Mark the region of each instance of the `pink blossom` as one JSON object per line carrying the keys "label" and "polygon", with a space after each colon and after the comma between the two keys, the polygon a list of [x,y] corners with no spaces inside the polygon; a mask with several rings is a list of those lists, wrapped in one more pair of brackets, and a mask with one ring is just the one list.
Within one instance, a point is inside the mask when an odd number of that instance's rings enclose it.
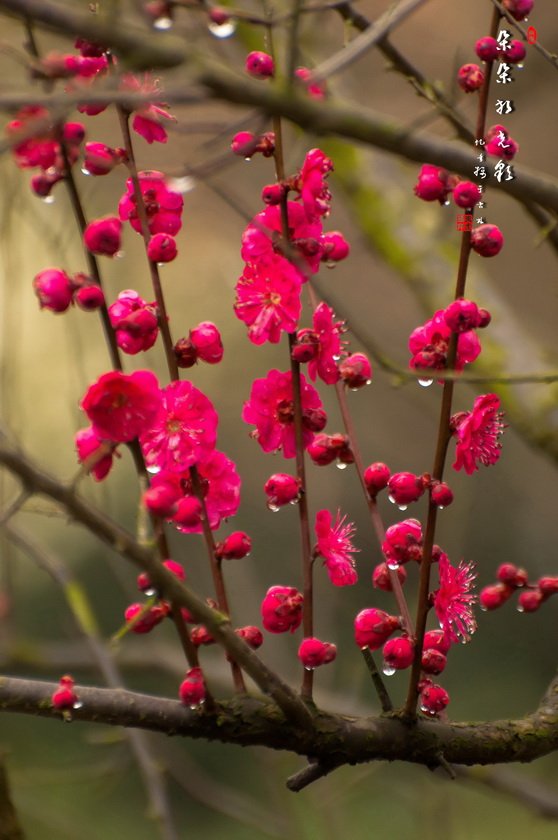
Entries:
{"label": "pink blossom", "polygon": [[398,505],[405,506],[418,500],[423,494],[425,489],[422,477],[416,475],[408,472],[393,473],[388,482],[388,488],[391,500]]}
{"label": "pink blossom", "polygon": [[[294,402],[291,371],[283,373],[274,369],[269,372],[266,378],[253,381],[250,397],[243,407],[242,418],[245,422],[255,424],[256,428],[251,434],[258,442],[264,452],[272,452],[282,448],[284,457],[290,458],[295,456]],[[301,374],[301,395],[303,427],[303,441],[305,448],[313,441],[314,433],[322,430],[327,420],[318,392],[306,380]]]}
{"label": "pink blossom", "polygon": [[471,636],[476,631],[476,622],[472,611],[472,607],[476,600],[475,594],[471,591],[476,576],[471,563],[462,562],[456,567],[452,566],[444,554],[438,561],[439,583],[439,589],[434,593],[433,598],[434,607],[441,627],[447,639],[454,643],[460,641],[469,641]]}
{"label": "pink blossom", "polygon": [[32,168],[39,167],[44,171],[53,167],[59,162],[60,150],[58,142],[54,139],[51,119],[49,111],[45,107],[37,106],[26,106],[19,110],[15,118],[6,125],[6,133],[10,142],[16,165],[21,168]]}
{"label": "pink blossom", "polygon": [[217,364],[223,359],[224,350],[220,332],[214,323],[207,321],[202,321],[195,327],[191,329],[189,335],[191,343],[197,354],[197,358],[209,364]]}
{"label": "pink blossom", "polygon": [[[322,226],[319,219],[309,221],[302,206],[294,201],[287,201],[289,233],[289,244],[300,257],[301,264],[296,266],[302,273],[302,277],[306,280],[306,273],[314,274],[319,270],[322,253],[321,239],[322,235]],[[245,230],[242,237],[241,256],[245,262],[258,262],[264,258],[268,258],[280,250],[276,244],[277,238],[282,236],[283,228],[281,209],[277,206],[270,206],[255,216]]]}
{"label": "pink blossom", "polygon": [[[168,138],[167,132],[163,124],[164,120],[177,121],[166,109],[164,103],[158,102],[152,102],[136,108],[131,127],[150,144],[154,142],[166,143]],[[143,81],[131,73],[127,73],[122,78],[121,88],[156,98],[160,95],[159,81],[152,78],[149,73],[144,74]]]}
{"label": "pink blossom", "polygon": [[370,362],[366,355],[362,353],[353,353],[341,361],[339,365],[339,371],[342,379],[346,386],[353,390],[356,390],[370,384],[372,375],[372,370]]}
{"label": "pink blossom", "polygon": [[354,523],[346,522],[346,517],[342,517],[338,510],[334,526],[332,523],[332,514],[326,510],[320,510],[316,516],[315,527],[317,539],[315,553],[323,557],[331,582],[337,586],[354,585],[358,579],[352,554],[359,550],[352,544],[352,538],[355,531]]}
{"label": "pink blossom", "polygon": [[[445,319],[445,310],[438,310],[426,323],[413,331],[409,339],[409,348],[412,355],[409,367],[423,369],[441,370],[446,368],[449,343],[452,332]],[[481,352],[480,342],[475,332],[470,328],[467,332],[460,333],[458,337],[456,366],[456,370],[462,370],[466,364],[473,362]]]}
{"label": "pink blossom", "polygon": [[449,173],[445,169],[429,164],[424,164],[419,172],[418,181],[414,189],[415,195],[425,201],[433,201],[438,200],[442,205],[446,200],[451,188],[448,184]]}
{"label": "pink blossom", "polygon": [[275,512],[280,507],[290,503],[294,503],[299,500],[301,485],[300,479],[284,473],[274,473],[266,482],[264,486],[264,491],[268,497],[267,507]]}
{"label": "pink blossom", "polygon": [[382,462],[376,462],[371,464],[365,469],[363,477],[369,494],[373,499],[382,490],[387,486],[391,473],[387,465]]}
{"label": "pink blossom", "polygon": [[348,257],[350,250],[349,244],[343,235],[337,231],[331,231],[326,233],[321,237],[320,242],[322,249],[322,260],[328,263],[332,263],[340,261]]}
{"label": "pink blossom", "polygon": [[167,470],[182,472],[206,457],[215,445],[218,416],[210,400],[188,380],[173,382],[161,391],[161,399],[157,416],[153,418],[149,428],[145,430],[140,439],[142,449],[147,466],[152,466]]}
{"label": "pink blossom", "polygon": [[310,222],[330,213],[331,194],[328,188],[326,178],[333,169],[333,162],[319,149],[315,148],[308,152],[302,167],[298,175],[294,180],[295,189],[299,192],[306,215]]}
{"label": "pink blossom", "polygon": [[236,286],[236,298],[234,309],[238,318],[249,326],[248,337],[254,344],[259,345],[265,342],[278,343],[282,332],[292,333],[296,329],[301,310],[300,291],[302,281],[300,273],[286,258],[273,254],[268,259],[246,265],[243,273]]}
{"label": "pink blossom", "polygon": [[401,627],[401,619],[376,608],[368,608],[359,612],[355,619],[354,624],[355,641],[359,648],[364,649],[376,650],[383,646],[391,634]]}
{"label": "pink blossom", "polygon": [[[175,236],[181,228],[182,223],[181,218],[183,203],[182,195],[169,189],[166,185],[163,173],[155,170],[138,172],[140,188],[145,206],[150,234],[164,233]],[[136,232],[141,233],[141,223],[137,212],[133,181],[129,178],[126,185],[128,190],[119,202],[119,216],[122,221],[129,220],[132,227]]]}
{"label": "pink blossom", "polygon": [[338,367],[338,362],[345,351],[341,337],[344,330],[344,321],[334,321],[334,311],[323,301],[316,308],[313,315],[313,332],[317,340],[317,352],[308,364],[308,376],[315,382],[317,375],[327,384],[334,384],[340,379],[340,373]]}
{"label": "pink blossom", "polygon": [[384,541],[381,546],[389,568],[395,568],[399,565],[414,560],[420,561],[422,557],[422,543],[423,537],[421,523],[415,519],[406,519],[389,527],[386,531]]}
{"label": "pink blossom", "polygon": [[108,309],[110,320],[115,332],[118,345],[124,352],[133,355],[146,350],[153,346],[158,336],[158,325],[157,308],[155,302],[147,303],[133,290],[125,290],[119,294],[118,299]]}
{"label": "pink blossom", "polygon": [[257,626],[249,625],[244,627],[235,629],[235,633],[241,638],[253,649],[258,649],[262,645],[264,640],[262,633]]}
{"label": "pink blossom", "polygon": [[312,98],[318,100],[325,100],[326,92],[325,84],[322,82],[312,81],[312,71],[306,67],[300,67],[295,70],[295,76],[302,84],[306,90],[307,94]]}
{"label": "pink blossom", "polygon": [[113,461],[113,447],[99,439],[91,427],[87,427],[78,431],[75,437],[75,441],[79,462],[87,465],[88,470],[96,481],[101,481],[107,476],[111,469]]}
{"label": "pink blossom", "polygon": [[307,447],[307,451],[314,464],[321,466],[326,466],[336,461],[340,464],[350,464],[354,463],[355,458],[350,446],[350,442],[348,436],[338,433],[331,435],[322,433],[316,435],[312,443]]}
{"label": "pink blossom", "polygon": [[158,233],[151,237],[147,246],[147,251],[148,259],[153,262],[162,263],[173,261],[176,257],[178,252],[176,242],[174,238],[168,234]]}
{"label": "pink blossom", "polygon": [[93,430],[98,437],[116,442],[127,442],[137,437],[148,428],[160,410],[161,404],[161,394],[158,381],[154,374],[146,370],[140,370],[128,375],[115,371],[104,374],[89,387],[80,405],[92,422]]}
{"label": "pink blossom", "polygon": [[252,548],[252,544],[250,536],[244,532],[240,531],[234,531],[221,542],[216,545],[215,553],[217,558],[222,559],[242,559],[248,556]]}
{"label": "pink blossom", "polygon": [[408,668],[412,664],[414,657],[414,643],[406,636],[400,636],[388,640],[383,647],[383,654],[385,667],[390,669],[401,670]]}
{"label": "pink blossom", "polygon": [[[234,515],[237,511],[240,503],[240,494],[241,480],[237,472],[235,463],[221,452],[213,449],[204,459],[199,461],[196,466],[198,472],[204,498],[205,508],[209,525],[212,530],[218,529],[222,520]],[[184,522],[178,524],[179,530],[185,533],[201,533],[203,529],[201,521],[198,516],[197,521],[188,524]],[[186,497],[194,495],[190,475],[186,473],[181,476],[181,484]],[[173,519],[174,522],[180,518],[180,509]]]}
{"label": "pink blossom", "polygon": [[95,176],[102,176],[109,173],[120,163],[125,159],[126,155],[124,149],[118,148],[112,148],[100,142],[89,142],[85,144],[84,160],[83,167],[86,172]]}
{"label": "pink blossom", "polygon": [[477,469],[479,463],[487,466],[495,464],[499,459],[501,452],[501,445],[498,439],[504,430],[503,415],[499,410],[500,400],[496,394],[487,394],[476,397],[472,412],[463,412],[453,415],[450,422],[450,426],[457,440],[456,457],[453,467],[457,470],[464,468],[467,474],[471,474]]}

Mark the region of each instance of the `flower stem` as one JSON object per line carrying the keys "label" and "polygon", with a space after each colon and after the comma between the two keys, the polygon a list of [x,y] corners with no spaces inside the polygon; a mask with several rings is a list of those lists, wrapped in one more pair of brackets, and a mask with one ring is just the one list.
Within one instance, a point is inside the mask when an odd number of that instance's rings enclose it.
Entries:
{"label": "flower stem", "polygon": [[362,651],[363,656],[371,676],[374,686],[379,698],[383,712],[389,712],[393,710],[393,706],[392,702],[381,675],[376,666],[376,664],[372,654],[369,648],[363,648]]}
{"label": "flower stem", "polygon": [[[129,114],[124,107],[119,105],[117,109],[120,125],[127,157],[127,165],[133,185],[138,217],[140,221],[142,234],[146,249],[151,237],[148,225],[148,220],[140,184],[129,126]],[[156,263],[148,259],[152,285],[157,304],[159,324],[170,378],[174,381],[180,379],[179,370],[174,352],[173,345],[160,278],[158,267]]]}

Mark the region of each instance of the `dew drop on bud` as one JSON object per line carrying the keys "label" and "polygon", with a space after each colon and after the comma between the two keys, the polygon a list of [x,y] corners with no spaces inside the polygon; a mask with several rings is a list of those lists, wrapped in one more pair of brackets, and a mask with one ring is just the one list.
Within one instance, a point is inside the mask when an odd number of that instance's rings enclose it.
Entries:
{"label": "dew drop on bud", "polygon": [[365,383],[367,386],[371,385],[372,380],[371,379],[367,379]]}
{"label": "dew drop on bud", "polygon": [[347,468],[348,465],[346,463],[342,462],[338,462],[337,461],[336,466],[339,470],[343,470]]}
{"label": "dew drop on bud", "polygon": [[53,204],[55,200],[54,196],[49,194],[49,195],[42,197],[42,199],[43,203],[48,205]]}
{"label": "dew drop on bud", "polygon": [[245,157],[244,160],[245,162],[250,163],[251,161],[251,157]]}
{"label": "dew drop on bud", "polygon": [[522,70],[524,67],[525,66],[521,63],[519,63],[515,65],[518,70]]}
{"label": "dew drop on bud", "polygon": [[443,510],[446,508],[443,506],[438,506],[438,510],[442,511]]}
{"label": "dew drop on bud", "polygon": [[446,207],[450,206],[451,203],[449,199],[447,199],[447,200],[443,202],[443,206]]}
{"label": "dew drop on bud", "polygon": [[484,612],[488,612],[488,608],[485,606],[481,604],[480,606],[480,610]]}
{"label": "dew drop on bud", "polygon": [[336,267],[336,263],[334,261],[328,260],[326,262],[326,267],[329,269],[333,269]]}
{"label": "dew drop on bud", "polygon": [[125,252],[123,250],[119,250],[114,254],[114,258],[117,259],[121,259],[125,256]]}
{"label": "dew drop on bud", "polygon": [[74,702],[73,706],[71,707],[75,710],[77,710],[83,707],[83,702],[78,700],[79,701]]}
{"label": "dew drop on bud", "polygon": [[314,669],[314,668],[307,666],[305,666],[304,669],[306,671],[312,672]]}
{"label": "dew drop on bud", "polygon": [[220,39],[225,39],[233,35],[236,30],[236,22],[231,21],[220,24],[216,24],[212,22],[209,23],[208,26],[209,31],[216,37]]}
{"label": "dew drop on bud", "polygon": [[149,587],[148,589],[144,590],[144,595],[145,593],[146,597],[151,597],[157,594],[157,591],[155,587]]}
{"label": "dew drop on bud", "polygon": [[160,472],[160,467],[156,465],[150,465],[146,467],[146,471],[150,474],[154,475]]}
{"label": "dew drop on bud", "polygon": [[419,385],[425,388],[430,386],[433,382],[433,379],[419,379],[418,382]]}
{"label": "dew drop on bud", "polygon": [[84,165],[81,169],[82,174],[86,176],[90,176],[91,174],[91,173]]}
{"label": "dew drop on bud", "polygon": [[156,19],[153,23],[154,28],[160,31],[164,31],[168,30],[172,28],[173,22],[171,18],[167,16],[163,16]]}
{"label": "dew drop on bud", "polygon": [[270,502],[268,502],[267,505],[267,507],[270,511],[275,513],[279,511],[279,506],[275,505]]}
{"label": "dew drop on bud", "polygon": [[516,608],[518,612],[523,613],[524,611],[524,607],[520,604],[518,604]]}
{"label": "dew drop on bud", "polygon": [[387,564],[388,569],[395,571],[399,568],[399,564],[397,561],[393,560],[389,560],[388,559]]}
{"label": "dew drop on bud", "polygon": [[400,505],[399,504],[398,509],[403,512],[407,510],[408,508],[408,506],[406,505]]}
{"label": "dew drop on bud", "polygon": [[297,498],[290,500],[289,503],[291,505],[297,505],[299,501],[299,499]]}
{"label": "dew drop on bud", "polygon": [[340,361],[341,357],[340,355],[333,355],[332,357],[335,362]]}
{"label": "dew drop on bud", "polygon": [[384,663],[382,670],[384,675],[387,676],[391,676],[396,673],[396,669],[386,663]]}

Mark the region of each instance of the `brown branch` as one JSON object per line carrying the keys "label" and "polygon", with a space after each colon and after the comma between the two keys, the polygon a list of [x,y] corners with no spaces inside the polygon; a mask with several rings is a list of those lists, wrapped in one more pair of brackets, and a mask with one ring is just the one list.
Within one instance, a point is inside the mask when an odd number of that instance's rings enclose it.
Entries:
{"label": "brown branch", "polygon": [[3,759],[0,763],[0,840],[24,840],[24,834],[19,821],[17,813],[12,801],[7,773],[5,767]]}
{"label": "brown branch", "polygon": [[[423,719],[410,726],[396,716],[358,718],[317,711],[311,729],[286,720],[273,704],[254,698],[237,697],[219,704],[215,711],[192,711],[177,701],[121,690],[75,687],[84,706],[72,713],[73,719],[117,726],[130,726],[171,735],[218,741],[240,745],[258,745],[306,756],[326,767],[383,760],[398,760],[430,766],[438,765],[441,753],[447,763],[466,765],[529,762],[558,749],[558,685],[554,684],[552,703],[544,703],[532,714],[521,719],[474,723],[445,723]],[[0,710],[61,719],[61,714],[51,706],[50,697],[58,684],[4,677],[0,681]]]}

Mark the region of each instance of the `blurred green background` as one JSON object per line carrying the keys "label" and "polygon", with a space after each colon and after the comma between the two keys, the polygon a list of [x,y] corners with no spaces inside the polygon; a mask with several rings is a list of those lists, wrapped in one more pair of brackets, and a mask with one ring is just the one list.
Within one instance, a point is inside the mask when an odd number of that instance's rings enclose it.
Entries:
{"label": "blurred green background", "polygon": [[[260,598],[272,584],[299,585],[297,513],[291,506],[274,515],[266,510],[262,487],[269,473],[291,468],[280,458],[263,455],[239,417],[253,379],[288,364],[286,346],[254,348],[232,310],[234,286],[242,268],[238,246],[245,219],[260,209],[260,189],[275,178],[269,160],[228,160],[230,134],[257,124],[252,114],[213,102],[175,111],[180,119],[165,148],[136,142],[139,165],[177,176],[200,169],[186,199],[178,260],[161,271],[175,338],[202,320],[213,320],[222,331],[226,354],[221,366],[198,366],[187,375],[213,400],[221,415],[218,446],[237,462],[244,483],[239,515],[216,535],[243,528],[253,536],[251,558],[226,565],[235,624],[258,623]],[[555,838],[557,827],[514,798],[481,781],[452,782],[438,773],[401,764],[343,768],[298,795],[287,793],[283,780],[302,766],[302,759],[257,748],[245,749],[150,736],[153,754],[166,770],[170,797],[180,836],[248,840],[287,836],[302,840],[373,837],[420,838],[434,832],[448,840]],[[63,185],[57,186],[55,204],[46,205],[30,195],[27,173],[17,171],[7,153],[1,158],[0,259],[1,415],[20,441],[45,467],[67,480],[77,473],[72,436],[86,421],[77,406],[88,384],[109,367],[97,316],[74,310],[59,317],[39,310],[30,285],[34,274],[49,265],[75,272],[86,268]],[[320,276],[316,288],[348,321],[353,351],[372,343],[404,368],[408,334],[452,295],[458,246],[453,209],[420,203],[412,194],[418,167],[387,155],[329,140],[323,145],[336,161],[333,212],[326,227],[344,230],[353,247],[350,259]],[[146,814],[146,795],[122,733],[103,727],[4,715],[0,719],[0,739],[22,823],[30,840],[151,839],[158,834]],[[479,586],[492,582],[497,565],[504,561],[526,566],[531,577],[557,573],[556,465],[546,453],[529,447],[513,426],[506,432],[501,463],[472,477],[447,472],[457,500],[441,517],[437,540],[455,562],[463,557],[477,563]],[[497,260],[472,260],[471,285],[477,300],[493,312],[493,329],[484,333],[488,362],[515,371],[557,367],[555,340],[558,311],[555,259],[518,204],[489,192],[486,216],[503,229],[507,244]],[[470,645],[453,649],[442,682],[451,694],[450,718],[468,720],[522,716],[534,708],[556,669],[556,605],[550,601],[537,615],[519,615],[511,602],[495,614],[479,614],[479,628]],[[357,526],[359,585],[334,591],[323,569],[316,567],[316,634],[339,645],[338,661],[316,674],[316,699],[324,708],[362,715],[379,711],[363,662],[352,640],[352,617],[365,606],[394,609],[389,596],[372,589],[369,576],[380,558],[353,469],[309,468],[309,510],[340,508]],[[69,670],[80,684],[100,684],[98,673],[74,625],[58,586],[5,538],[0,537],[3,588],[0,660],[5,674],[54,679]],[[366,463],[383,459],[394,471],[431,469],[440,391],[398,381],[376,366],[372,387],[349,396]],[[73,572],[90,597],[104,639],[119,628],[125,606],[135,598],[135,572],[42,499],[32,499],[17,517],[17,525]],[[453,69],[474,57],[473,42],[487,32],[491,2],[451,4],[432,0],[398,29],[392,41],[428,76],[453,96]],[[520,162],[556,174],[554,69],[531,53],[512,90],[517,109],[508,126],[521,147]],[[377,53],[370,53],[331,84],[331,92],[448,139],[452,132]],[[164,626],[147,637],[125,637],[115,653],[128,687],[174,698],[185,668],[171,628]],[[139,490],[127,452],[103,485],[82,482],[82,492],[134,530]],[[130,287],[151,299],[140,238],[126,228],[122,260],[100,260],[109,298]],[[343,45],[343,26],[334,11],[301,23],[303,62],[312,66]],[[101,179],[78,177],[87,218],[113,213],[124,187],[122,170]],[[172,535],[173,556],[184,561],[192,587],[212,595],[200,538]],[[526,386],[506,394],[521,409],[539,407],[553,436],[558,418],[555,386]],[[261,655],[296,685],[298,637],[267,637]],[[20,47],[24,31],[7,20],[0,63],[9,90],[28,89],[25,68],[5,46]],[[207,49],[240,70],[245,44],[263,49],[261,35],[242,29],[238,40],[207,43]],[[550,757],[513,772],[558,790],[558,760]],[[111,110],[86,120],[88,139],[121,144]],[[539,1],[531,20],[550,49],[557,41],[558,23],[550,4]],[[286,130],[287,171],[294,171],[316,139]],[[229,694],[227,669],[219,650],[202,652],[212,684]],[[149,366],[166,380],[160,346],[142,356],[127,358],[128,371]],[[193,38],[206,38],[203,16],[180,13],[175,28]],[[458,386],[455,409],[469,409],[475,394],[491,389]],[[342,428],[334,398],[322,388],[331,433]],[[1,507],[13,499],[14,481],[0,473]],[[406,674],[388,680],[396,702],[405,697]],[[389,4],[368,0],[357,7],[373,19]],[[66,48],[64,40],[40,34],[41,49]],[[385,499],[380,501],[386,525],[402,517]],[[460,94],[456,99],[472,120],[475,104]],[[416,569],[411,569],[407,589],[412,600]],[[424,502],[404,515],[423,516]]]}

